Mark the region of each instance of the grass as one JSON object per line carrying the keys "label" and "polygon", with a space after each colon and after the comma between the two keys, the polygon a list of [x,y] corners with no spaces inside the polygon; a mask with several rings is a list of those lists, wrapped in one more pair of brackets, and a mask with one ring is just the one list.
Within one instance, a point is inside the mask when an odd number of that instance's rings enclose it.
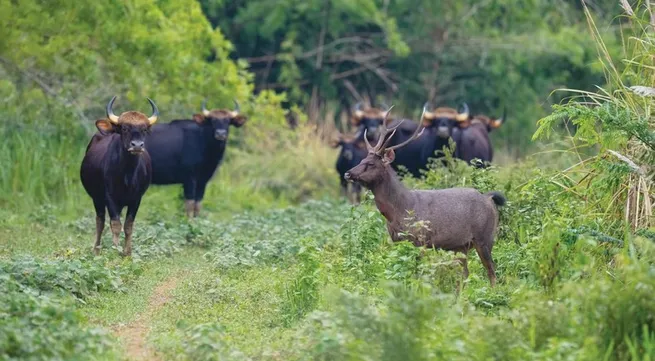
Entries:
{"label": "grass", "polygon": [[633,97],[620,101],[604,95],[595,97],[599,107],[563,106],[542,122],[541,134],[546,133],[566,114],[578,127],[569,143],[559,142],[544,146],[543,152],[520,162],[476,170],[450,158],[447,167],[433,167],[423,180],[403,179],[410,188],[473,187],[481,191],[502,190],[509,201],[502,211],[493,256],[497,265],[498,285],[492,289],[476,254],[469,254],[470,277],[460,285],[461,268],[449,252],[419,249],[406,242],[390,243],[385,223],[368,192],[362,205],[353,208],[335,197],[338,188],[333,165],[336,152],[323,144],[311,129],[302,127],[294,133],[276,128],[255,127],[236,133],[225,161],[208,190],[203,216],[190,222],[183,216],[180,187],[152,187],[147,193],[135,225],[134,256],[128,260],[119,256],[106,232],[101,257],[91,255],[94,220],[89,200],[78,183],[77,168],[88,135],[48,128],[45,137],[29,126],[19,133],[3,127],[0,162],[12,165],[0,171],[0,354],[2,360],[77,359],[119,360],[131,357],[134,351],[153,349],[165,360],[649,360],[655,359],[655,268],[655,246],[651,219],[644,208],[653,197],[648,162],[649,152],[637,159],[644,174],[602,152],[606,149],[620,149],[631,157],[648,146],[643,137],[651,123],[633,119],[645,111]]}
{"label": "grass", "polygon": [[[381,360],[466,359],[471,355],[481,358],[559,360],[573,347],[573,359],[634,359],[633,354],[648,350],[655,311],[647,300],[654,283],[648,277],[655,255],[651,241],[618,231],[611,234],[623,243],[607,243],[594,215],[579,212],[585,208],[572,193],[554,193],[550,180],[556,172],[521,166],[475,170],[466,168],[434,169],[422,184],[407,180],[412,186],[437,187],[460,185],[504,190],[510,202],[502,212],[501,227],[494,252],[499,280],[497,288],[490,288],[484,269],[474,253],[469,258],[470,275],[460,295],[455,294],[461,271],[450,252],[422,251],[406,243],[390,244],[383,221],[369,196],[362,206],[354,208],[335,200],[310,201],[294,205],[289,198],[276,209],[274,203],[225,212],[209,207],[204,217],[188,223],[182,215],[176,195],[162,187],[151,194],[137,222],[134,259],[121,259],[106,233],[101,257],[90,256],[94,217],[89,213],[70,221],[44,208],[2,224],[5,246],[0,263],[10,280],[63,304],[64,311],[74,313],[79,335],[97,326],[105,330],[100,339],[105,349],[87,349],[105,359],[118,359],[129,354],[119,331],[137,321],[148,324],[144,344],[157,350],[163,359],[283,360],[376,358]],[[172,280],[177,280],[158,307],[152,307],[160,288]],[[572,232],[585,227],[595,232]],[[11,320],[21,320],[20,314],[12,314]]]}

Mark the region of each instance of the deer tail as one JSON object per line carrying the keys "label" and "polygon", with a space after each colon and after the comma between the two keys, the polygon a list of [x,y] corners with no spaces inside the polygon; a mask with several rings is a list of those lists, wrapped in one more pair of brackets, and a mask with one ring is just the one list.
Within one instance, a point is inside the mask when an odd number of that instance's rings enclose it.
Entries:
{"label": "deer tail", "polygon": [[497,206],[504,206],[506,203],[506,199],[504,195],[500,192],[496,191],[492,191],[485,194],[485,195],[490,197]]}

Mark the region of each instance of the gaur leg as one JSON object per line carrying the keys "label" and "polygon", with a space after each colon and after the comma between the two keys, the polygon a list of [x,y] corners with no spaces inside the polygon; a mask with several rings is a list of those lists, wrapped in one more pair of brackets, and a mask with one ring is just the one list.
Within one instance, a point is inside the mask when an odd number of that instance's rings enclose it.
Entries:
{"label": "gaur leg", "polygon": [[205,180],[207,181],[198,181],[196,186],[195,195],[195,202],[193,210],[193,214],[195,218],[199,215],[201,208],[201,203],[204,197],[205,192],[207,184],[209,180]]}
{"label": "gaur leg", "polygon": [[119,247],[119,239],[121,231],[121,225],[120,216],[121,208],[113,201],[108,194],[105,198],[107,208],[110,218],[110,226],[112,233],[112,239],[114,246]]}
{"label": "gaur leg", "polygon": [[345,197],[350,200],[348,192],[348,183],[343,176],[344,175],[340,175],[341,196]]}
{"label": "gaur leg", "polygon": [[494,287],[496,282],[495,265],[492,258],[491,252],[491,248],[487,246],[481,245],[476,245],[476,250],[483,264],[487,271],[491,286]]}
{"label": "gaur leg", "polygon": [[103,201],[94,199],[93,201],[96,213],[96,235],[94,249],[94,254],[99,255],[101,248],[101,240],[104,229],[105,223],[105,205]]}
{"label": "gaur leg", "polygon": [[141,199],[128,206],[125,222],[124,228],[125,236],[125,245],[123,253],[124,256],[131,256],[132,248],[132,239],[133,227],[134,221],[140,205]]}
{"label": "gaur leg", "polygon": [[361,194],[362,190],[360,185],[356,184],[353,184],[352,189],[354,201],[352,202],[356,205],[360,204],[361,202]]}
{"label": "gaur leg", "polygon": [[187,217],[192,218],[195,205],[196,182],[195,178],[188,178],[183,184],[184,195],[185,201],[185,212]]}

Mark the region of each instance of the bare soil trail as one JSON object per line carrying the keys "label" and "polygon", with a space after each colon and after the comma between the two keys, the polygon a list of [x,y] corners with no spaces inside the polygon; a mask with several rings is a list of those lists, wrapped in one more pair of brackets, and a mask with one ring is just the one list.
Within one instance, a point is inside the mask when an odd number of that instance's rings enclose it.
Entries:
{"label": "bare soil trail", "polygon": [[162,360],[153,348],[148,345],[147,338],[150,328],[152,317],[171,299],[171,292],[176,288],[181,274],[174,274],[156,287],[148,302],[147,309],[135,319],[127,324],[121,325],[114,328],[114,333],[121,341],[124,346],[126,358],[130,360],[147,361],[158,361]]}

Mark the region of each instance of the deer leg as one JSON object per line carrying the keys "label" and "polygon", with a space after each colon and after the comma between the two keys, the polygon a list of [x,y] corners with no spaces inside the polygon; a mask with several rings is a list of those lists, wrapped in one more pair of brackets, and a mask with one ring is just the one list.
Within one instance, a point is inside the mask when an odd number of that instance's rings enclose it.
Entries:
{"label": "deer leg", "polygon": [[467,252],[463,252],[463,257],[459,257],[456,259],[462,266],[462,271],[463,271],[461,279],[457,281],[456,291],[458,295],[460,294],[463,288],[465,281],[469,278],[468,261]]}
{"label": "deer leg", "polygon": [[482,245],[476,245],[476,250],[483,264],[487,271],[491,286],[494,287],[496,282],[495,265],[493,261],[490,248],[486,246]]}
{"label": "deer leg", "polygon": [[105,204],[101,201],[96,201],[94,198],[94,205],[96,212],[96,231],[95,238],[94,251],[95,255],[99,255],[101,248],[101,240],[104,229],[105,223]]}
{"label": "deer leg", "polygon": [[457,259],[461,264],[463,269],[463,278],[464,280],[468,279],[469,275],[469,272],[467,263],[467,259],[466,255],[463,257],[461,257]]}

